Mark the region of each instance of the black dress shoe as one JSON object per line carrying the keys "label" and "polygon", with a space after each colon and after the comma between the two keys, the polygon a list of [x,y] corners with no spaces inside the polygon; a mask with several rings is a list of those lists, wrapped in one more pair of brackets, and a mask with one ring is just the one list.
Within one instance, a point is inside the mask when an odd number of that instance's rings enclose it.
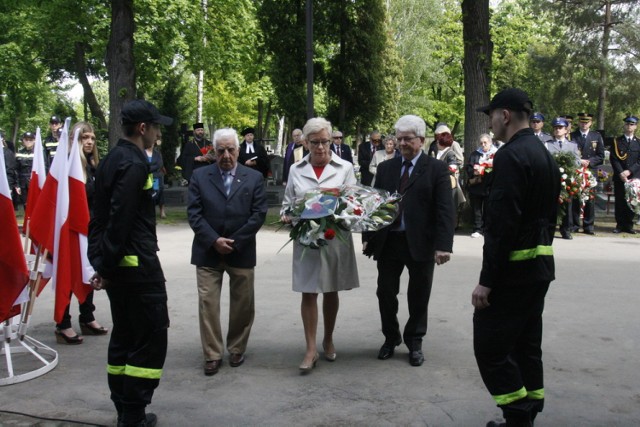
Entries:
{"label": "black dress shoe", "polygon": [[211,376],[217,373],[222,362],[221,358],[220,360],[205,361],[204,368],[204,374],[207,376]]}
{"label": "black dress shoe", "polygon": [[572,235],[568,232],[562,232],[561,235],[562,238],[568,240],[572,240]]}
{"label": "black dress shoe", "polygon": [[622,231],[618,228],[617,227],[613,229],[613,233],[616,234],[620,234]]}
{"label": "black dress shoe", "polygon": [[244,363],[244,355],[241,353],[231,353],[229,361],[229,365],[232,367],[238,367]]}
{"label": "black dress shoe", "polygon": [[401,344],[402,341],[399,337],[398,340],[394,342],[390,342],[386,341],[385,342],[381,347],[378,354],[378,359],[383,360],[384,360],[388,359],[394,355],[394,351],[397,346]]}
{"label": "black dress shoe", "polygon": [[414,350],[416,351],[411,351],[409,358],[410,364],[413,366],[420,366],[423,364],[424,360],[424,356],[422,350]]}
{"label": "black dress shoe", "polygon": [[157,417],[154,413],[149,413],[145,415],[145,419],[140,421],[136,423],[128,424],[122,423],[124,422],[119,421],[117,425],[119,427],[155,427],[157,423]]}
{"label": "black dress shoe", "polygon": [[627,229],[626,228],[625,232],[631,234],[637,234],[637,232],[631,228]]}
{"label": "black dress shoe", "polygon": [[593,235],[597,234],[592,230],[589,230],[585,229],[584,232],[584,233],[589,235]]}

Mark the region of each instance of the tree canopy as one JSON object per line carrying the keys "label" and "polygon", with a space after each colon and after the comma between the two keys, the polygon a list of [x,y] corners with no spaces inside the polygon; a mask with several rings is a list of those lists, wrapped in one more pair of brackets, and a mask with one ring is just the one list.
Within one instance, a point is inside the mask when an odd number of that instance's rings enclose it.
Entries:
{"label": "tree canopy", "polygon": [[[203,119],[209,128],[256,126],[262,138],[274,137],[278,117],[285,117],[286,128],[301,127],[306,119],[305,0],[121,0],[113,2],[102,0],[26,0],[0,3],[0,128],[11,139],[38,126],[45,127],[51,114],[90,119],[104,133],[108,129],[115,97],[144,97],[172,112],[178,126],[165,134],[168,154],[177,145],[179,124],[196,122],[198,75],[204,75]],[[465,52],[462,0],[352,0],[348,2],[313,0],[315,110],[351,136],[364,136],[373,129],[389,131],[398,115],[411,113],[423,116],[431,131],[438,122],[447,122],[460,140],[467,129],[475,136],[479,119],[468,111],[475,102],[464,89],[469,79],[464,67],[472,52]],[[610,135],[618,133],[625,113],[640,114],[640,98],[633,96],[640,88],[640,11],[633,0],[505,0],[479,3],[489,14],[490,54],[486,72],[489,96],[510,85],[526,89],[538,109],[548,116],[588,111],[598,115],[597,126]],[[109,41],[113,34],[113,9],[132,5],[132,65],[108,55]],[[129,89],[117,81],[116,67],[129,70]],[[83,87],[80,101],[67,95],[72,81]],[[107,97],[106,86],[116,90]]]}

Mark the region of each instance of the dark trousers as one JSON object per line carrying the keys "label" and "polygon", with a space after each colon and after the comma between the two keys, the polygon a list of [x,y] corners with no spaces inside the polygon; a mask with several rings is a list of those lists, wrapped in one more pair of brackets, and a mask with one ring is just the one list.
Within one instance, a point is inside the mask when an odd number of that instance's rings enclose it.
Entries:
{"label": "dark trousers", "polygon": [[150,403],[155,389],[159,383],[167,351],[167,331],[169,324],[167,305],[167,297],[164,283],[153,284],[112,284],[107,290],[110,302],[113,321],[113,327],[108,352],[108,381],[113,401],[120,419],[126,424],[139,422],[145,418],[145,407]]}
{"label": "dark trousers", "polygon": [[582,222],[583,231],[593,231],[594,227],[595,217],[595,200],[587,200],[584,205],[583,212],[583,217],[582,221],[580,220],[581,202],[579,199],[575,199],[572,201],[573,221],[573,225],[578,228]]}
{"label": "dark trousers", "polygon": [[522,285],[515,284],[493,289],[489,296],[489,307],[474,312],[473,322],[474,326],[474,352],[481,376],[487,388],[503,411],[505,418],[526,420],[534,418],[537,413],[542,411],[544,400],[543,369],[541,344],[542,338],[542,314],[544,307],[544,300],[550,282],[539,282],[534,284]]}
{"label": "dark trousers", "polygon": [[[577,201],[570,200],[566,202],[563,208],[563,214],[561,222],[559,227],[560,231],[564,234],[573,231],[574,224],[573,219],[573,206]],[[577,225],[578,223],[574,223]]]}
{"label": "dark trousers", "polygon": [[[95,310],[95,306],[93,303],[94,292],[92,290],[87,296],[84,302],[79,305],[79,317],[78,319],[80,323],[88,323],[92,322],[96,319],[93,314]],[[72,327],[71,321],[70,310],[70,304],[67,306],[61,323],[57,324],[56,327],[60,329],[67,329]]]}
{"label": "dark trousers", "polygon": [[399,323],[397,318],[398,306],[397,296],[399,292],[400,277],[406,265],[409,272],[409,281],[407,295],[409,318],[405,326],[402,337],[409,350],[416,350],[421,349],[422,340],[427,330],[428,306],[432,284],[434,265],[434,261],[426,262],[417,262],[412,259],[409,250],[405,232],[389,232],[381,257],[377,262],[378,276],[377,293],[383,333],[387,342],[396,342],[400,337]]}
{"label": "dark trousers", "polygon": [[484,204],[487,198],[486,196],[478,195],[469,193],[470,204],[473,211],[474,218],[473,231],[481,233],[483,232],[483,210]]}
{"label": "dark trousers", "polygon": [[616,228],[623,230],[629,230],[633,228],[634,212],[629,207],[626,201],[626,197],[625,193],[624,184],[621,180],[614,177],[613,181],[614,183],[615,210]]}

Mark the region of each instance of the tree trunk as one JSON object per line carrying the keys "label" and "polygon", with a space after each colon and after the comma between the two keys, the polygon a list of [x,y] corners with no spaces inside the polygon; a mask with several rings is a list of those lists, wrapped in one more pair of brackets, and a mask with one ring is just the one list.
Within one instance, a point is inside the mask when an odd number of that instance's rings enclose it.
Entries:
{"label": "tree trunk", "polygon": [[605,19],[603,33],[602,52],[602,57],[600,61],[600,76],[597,118],[598,129],[603,130],[605,127],[605,108],[607,100],[608,72],[608,58],[610,34],[612,24],[611,19],[611,1],[605,1]]}
{"label": "tree trunk", "polygon": [[272,115],[272,103],[270,99],[267,103],[266,112],[264,121],[263,130],[262,132],[263,138],[269,138],[270,134],[269,133],[269,125]]}
{"label": "tree trunk", "polygon": [[98,119],[100,128],[103,130],[107,130],[107,122],[103,111],[99,104],[88,79],[86,69],[85,48],[84,44],[80,42],[76,42],[74,47],[75,53],[75,66],[78,79],[83,88],[84,96],[84,102],[88,106],[92,116]]}
{"label": "tree trunk", "polygon": [[107,48],[106,59],[107,70],[109,77],[109,97],[110,109],[109,132],[109,146],[113,148],[122,135],[120,124],[120,117],[122,108],[125,103],[135,98],[136,94],[135,86],[136,82],[135,65],[133,51],[134,20],[133,9],[133,0],[112,0],[111,30]]}
{"label": "tree trunk", "polygon": [[489,124],[488,117],[483,113],[476,112],[476,108],[487,105],[489,101],[490,79],[490,74],[492,59],[492,44],[490,35],[489,18],[489,0],[462,0],[464,56],[463,64],[465,84],[465,118],[464,135],[465,161],[476,148],[480,134],[487,132]]}
{"label": "tree trunk", "polygon": [[264,105],[262,100],[258,98],[257,109],[257,113],[258,117],[256,129],[256,134],[255,136],[257,140],[258,140],[262,139],[264,134],[262,126],[263,126],[263,115]]}

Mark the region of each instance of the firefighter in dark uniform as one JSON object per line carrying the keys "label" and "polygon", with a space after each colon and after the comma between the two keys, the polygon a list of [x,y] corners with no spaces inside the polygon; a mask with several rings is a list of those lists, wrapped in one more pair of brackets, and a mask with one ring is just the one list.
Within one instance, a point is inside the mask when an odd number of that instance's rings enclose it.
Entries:
{"label": "firefighter in dark uniform", "polygon": [[[604,146],[603,139],[599,132],[590,130],[593,118],[593,114],[582,112],[578,114],[579,125],[579,129],[571,133],[571,140],[577,144],[581,154],[581,166],[590,168],[592,173],[597,176],[597,167],[603,164],[604,160]],[[583,208],[580,200],[574,200],[573,205],[573,218],[574,230],[576,232],[580,223],[581,209],[583,210],[583,233],[591,235],[595,235],[594,229],[595,215],[595,200],[585,200]]]}
{"label": "firefighter in dark uniform", "polygon": [[635,116],[629,116],[624,119],[624,135],[617,137],[614,142],[611,153],[610,159],[613,170],[613,176],[615,203],[615,212],[616,226],[613,232],[617,234],[624,232],[632,234],[637,234],[633,227],[634,212],[631,210],[626,201],[624,183],[630,179],[640,178],[640,140],[635,134],[638,124],[638,118]]}
{"label": "firefighter in dark uniform", "polygon": [[169,325],[165,280],[157,254],[157,242],[152,182],[148,160],[144,150],[153,146],[161,136],[160,125],[170,125],[173,119],[161,115],[152,103],[142,100],[134,100],[124,105],[121,115],[124,136],[99,164],[95,178],[94,213],[89,226],[89,258],[96,272],[90,283],[97,289],[105,288],[110,301],[113,325],[108,353],[108,381],[112,399],[118,413],[118,426],[154,426],[157,420],[155,414],[145,414],[145,408],[151,401],[154,389],[158,386],[166,356],[167,344],[167,329]]}
{"label": "firefighter in dark uniform", "polygon": [[60,133],[62,127],[62,123],[59,117],[54,115],[49,119],[50,134],[45,138],[44,143],[45,158],[45,162],[49,165],[51,164],[58,148]]}
{"label": "firefighter in dark uniform", "polygon": [[525,92],[511,88],[498,93],[487,106],[477,110],[489,114],[491,126],[496,138],[506,142],[495,155],[493,171],[490,175],[488,200],[485,209],[485,227],[482,270],[478,284],[471,295],[474,308],[474,353],[485,385],[503,412],[507,424],[490,421],[486,426],[531,426],[536,415],[542,410],[544,401],[543,370],[541,357],[542,317],[545,296],[555,271],[552,244],[555,227],[560,189],[560,175],[558,167],[551,155],[526,122],[532,108],[532,103]]}

